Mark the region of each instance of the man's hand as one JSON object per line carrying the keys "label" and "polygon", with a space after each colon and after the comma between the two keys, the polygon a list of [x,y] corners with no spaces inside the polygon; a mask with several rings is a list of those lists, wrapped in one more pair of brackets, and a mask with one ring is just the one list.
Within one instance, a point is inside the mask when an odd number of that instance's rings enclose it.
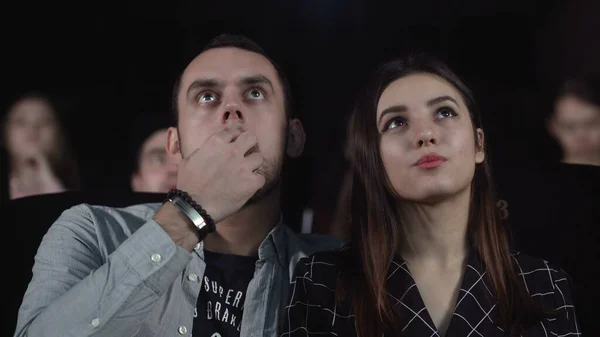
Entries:
{"label": "man's hand", "polygon": [[[264,158],[258,150],[257,137],[252,133],[244,130],[240,124],[232,123],[226,128],[208,138],[200,147],[188,155],[179,164],[177,188],[188,193],[212,218],[217,223],[240,210],[243,206],[265,183],[265,177],[256,171],[264,163]],[[198,240],[196,235],[190,235],[191,231],[197,231],[191,222],[181,212],[175,213],[172,205],[165,205],[155,214],[155,219],[165,230],[177,244],[191,251]]]}
{"label": "man's hand", "polygon": [[179,167],[177,187],[186,192],[200,205],[205,209],[215,222],[219,222],[239,210],[265,183],[265,177],[255,171],[263,164],[264,159],[258,150],[257,137],[252,133],[244,130],[237,124],[233,127],[229,127],[213,135],[181,162]]}

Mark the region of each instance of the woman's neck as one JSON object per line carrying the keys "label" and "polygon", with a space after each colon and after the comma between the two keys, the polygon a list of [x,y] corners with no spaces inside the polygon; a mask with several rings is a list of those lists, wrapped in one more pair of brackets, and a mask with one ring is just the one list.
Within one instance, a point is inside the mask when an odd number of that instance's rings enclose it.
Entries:
{"label": "woman's neck", "polygon": [[422,263],[432,263],[442,267],[462,264],[468,254],[468,246],[467,233],[470,197],[470,187],[452,197],[441,202],[433,204],[402,203],[400,206],[402,223],[405,229],[404,239],[401,243],[400,253],[405,260]]}
{"label": "woman's neck", "polygon": [[15,178],[20,176],[24,173],[29,171],[33,169],[35,164],[26,158],[17,158],[13,157],[10,161],[10,174],[11,178]]}

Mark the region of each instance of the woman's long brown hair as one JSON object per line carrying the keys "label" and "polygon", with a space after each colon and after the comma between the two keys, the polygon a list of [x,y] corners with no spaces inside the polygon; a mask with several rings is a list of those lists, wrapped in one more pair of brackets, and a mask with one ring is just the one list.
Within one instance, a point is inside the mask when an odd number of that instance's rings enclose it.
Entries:
{"label": "woman's long brown hair", "polygon": [[[474,142],[477,128],[481,128],[481,121],[472,92],[447,66],[438,60],[425,55],[413,55],[403,59],[389,62],[379,68],[368,85],[364,94],[357,103],[350,120],[348,139],[350,148],[353,174],[353,183],[351,201],[351,238],[344,255],[344,263],[338,282],[338,300],[349,304],[356,318],[356,326],[359,336],[381,336],[385,331],[398,335],[398,324],[403,320],[394,311],[389,301],[385,290],[387,274],[393,259],[398,250],[403,229],[398,212],[396,198],[384,169],[379,149],[380,137],[375,121],[378,101],[383,91],[393,81],[414,73],[427,73],[435,75],[445,80],[459,91],[470,114],[474,131]],[[510,251],[509,238],[495,205],[496,199],[488,156],[484,162],[477,164],[471,186],[471,199],[467,233],[469,242],[485,268],[497,305],[499,317],[498,324],[511,334],[516,334],[522,326],[538,315],[538,309],[520,282]]]}

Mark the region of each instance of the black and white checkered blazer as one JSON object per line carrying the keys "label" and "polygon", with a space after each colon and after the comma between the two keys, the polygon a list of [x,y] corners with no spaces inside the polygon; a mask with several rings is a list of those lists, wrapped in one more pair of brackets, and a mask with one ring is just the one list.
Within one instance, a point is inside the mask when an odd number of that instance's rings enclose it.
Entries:
{"label": "black and white checkered blazer", "polygon": [[[341,251],[319,253],[298,261],[291,283],[281,337],[330,336],[357,336],[354,317],[347,306],[336,302],[335,297],[335,286],[339,271]],[[556,309],[557,315],[546,317],[526,329],[522,337],[577,337],[581,336],[573,304],[569,279],[565,273],[542,260],[518,253],[514,253],[513,258],[519,270],[519,275],[531,297],[543,304],[545,308]],[[485,277],[486,272],[477,258],[471,254],[461,285],[453,316],[445,336],[451,337],[487,337],[506,336],[505,332],[494,323],[497,312],[496,304],[490,291],[491,287]],[[387,289],[390,300],[401,316],[403,329],[394,335],[416,337],[441,337],[427,311],[406,263],[401,260],[395,260],[389,272],[388,285],[398,285]]]}

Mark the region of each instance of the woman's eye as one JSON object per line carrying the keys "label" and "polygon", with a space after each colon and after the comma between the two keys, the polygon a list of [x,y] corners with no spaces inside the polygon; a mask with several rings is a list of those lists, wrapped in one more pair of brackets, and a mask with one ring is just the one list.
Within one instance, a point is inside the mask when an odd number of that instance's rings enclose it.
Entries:
{"label": "woman's eye", "polygon": [[406,123],[403,119],[399,117],[395,117],[386,123],[383,131],[388,131],[386,130],[397,128],[405,125]]}
{"label": "woman's eye", "polygon": [[252,89],[247,92],[248,99],[257,100],[263,99],[265,98],[264,94],[261,90],[257,89]]}
{"label": "woman's eye", "polygon": [[436,117],[440,119],[453,117],[457,115],[457,113],[452,109],[448,107],[443,107],[445,108],[441,108],[436,111]]}

